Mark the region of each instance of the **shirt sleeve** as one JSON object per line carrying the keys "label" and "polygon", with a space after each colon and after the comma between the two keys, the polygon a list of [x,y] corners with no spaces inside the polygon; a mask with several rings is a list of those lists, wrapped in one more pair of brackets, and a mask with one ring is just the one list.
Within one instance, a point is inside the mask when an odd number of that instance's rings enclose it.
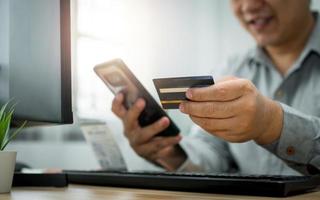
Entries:
{"label": "shirt sleeve", "polygon": [[320,118],[308,115],[305,114],[291,107],[281,103],[280,104],[282,107],[284,114],[284,119],[282,131],[279,140],[269,145],[264,145],[264,147],[273,153],[286,162],[289,166],[302,173],[307,175],[312,174],[316,174],[320,173]]}
{"label": "shirt sleeve", "polygon": [[228,147],[228,144],[220,139],[211,135],[210,135],[197,126],[194,126],[190,135],[183,138],[180,144],[182,148],[187,154],[187,160],[179,167],[177,171],[194,172],[227,172],[231,170],[231,164],[233,160]]}

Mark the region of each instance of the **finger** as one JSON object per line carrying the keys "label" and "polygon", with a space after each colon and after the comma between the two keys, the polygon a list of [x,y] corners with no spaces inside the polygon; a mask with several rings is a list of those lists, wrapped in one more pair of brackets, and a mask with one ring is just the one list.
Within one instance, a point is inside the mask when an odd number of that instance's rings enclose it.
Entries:
{"label": "finger", "polygon": [[166,117],[164,117],[150,125],[143,128],[136,129],[131,135],[130,139],[131,145],[140,145],[146,143],[152,139],[156,135],[169,126],[169,119]]}
{"label": "finger", "polygon": [[234,100],[242,96],[245,92],[250,82],[244,79],[235,79],[233,80],[225,81],[217,83],[214,85],[208,87],[196,88],[191,88],[187,90],[186,95],[191,101],[201,101],[199,102],[206,101],[229,101]]}
{"label": "finger", "polygon": [[204,129],[211,133],[216,132],[231,132],[236,126],[236,122],[237,122],[236,118],[222,119],[203,118],[200,117],[190,116],[191,120],[198,125]]}
{"label": "finger", "polygon": [[150,142],[140,146],[139,147],[137,150],[139,152],[144,155],[145,155],[146,158],[151,160],[154,161],[157,159],[157,152],[158,152],[167,147],[176,145],[177,144],[181,141],[182,138],[179,134],[178,136],[172,137],[159,137],[155,138],[151,141]]}
{"label": "finger", "polygon": [[157,152],[156,158],[159,159],[165,159],[169,156],[168,155],[172,154],[173,150],[174,152],[175,146],[169,146],[167,147],[166,147],[161,150]]}
{"label": "finger", "polygon": [[163,117],[154,123],[141,129],[141,132],[139,142],[141,143],[145,143],[153,138],[162,131],[166,129],[169,126],[170,122],[168,118],[169,117]]}
{"label": "finger", "polygon": [[205,117],[221,119],[233,117],[237,115],[240,111],[238,110],[240,109],[238,105],[240,100],[234,100],[236,101],[222,102],[198,102],[186,101],[181,103],[179,107],[180,111],[186,114],[199,117]]}
{"label": "finger", "polygon": [[170,137],[156,137],[153,142],[155,143],[151,145],[158,147],[157,148],[157,151],[151,155],[151,159],[154,160],[158,159],[158,153],[167,148],[172,148],[178,144],[181,140],[182,138],[179,134],[178,136]]}
{"label": "finger", "polygon": [[117,116],[122,119],[123,119],[127,112],[126,108],[123,105],[124,95],[122,93],[118,93],[113,100],[112,105],[112,112]]}
{"label": "finger", "polygon": [[156,162],[162,166],[165,170],[171,172],[171,171],[175,171],[176,170],[165,161],[166,160],[160,159],[156,159]]}
{"label": "finger", "polygon": [[145,106],[145,101],[143,99],[139,98],[134,104],[127,112],[127,114],[124,119],[126,128],[128,130],[135,129],[138,124],[138,118],[141,113],[143,110]]}

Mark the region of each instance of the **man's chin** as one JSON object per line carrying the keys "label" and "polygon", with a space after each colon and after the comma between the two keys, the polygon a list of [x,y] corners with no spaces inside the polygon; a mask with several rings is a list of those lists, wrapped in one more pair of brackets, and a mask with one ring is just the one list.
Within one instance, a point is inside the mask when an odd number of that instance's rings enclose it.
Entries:
{"label": "man's chin", "polygon": [[255,40],[258,46],[264,47],[269,46],[277,46],[279,44],[279,40],[277,40],[277,39],[273,37],[269,37],[259,36],[260,37],[255,37]]}

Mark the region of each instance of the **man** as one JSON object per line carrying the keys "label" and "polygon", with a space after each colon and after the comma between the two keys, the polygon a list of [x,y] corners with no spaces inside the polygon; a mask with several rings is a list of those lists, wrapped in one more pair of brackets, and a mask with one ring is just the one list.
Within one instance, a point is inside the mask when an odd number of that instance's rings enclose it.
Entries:
{"label": "man", "polygon": [[309,0],[231,0],[232,9],[244,28],[251,34],[257,43],[257,47],[247,53],[244,57],[229,64],[232,70],[234,77],[228,77],[207,88],[189,89],[186,94],[191,101],[184,102],[180,106],[180,111],[189,115],[193,122],[200,127],[192,136],[183,138],[179,136],[166,138],[156,137],[157,133],[166,128],[170,122],[167,118],[163,118],[153,124],[143,128],[139,126],[137,119],[145,105],[144,100],[138,99],[133,107],[127,111],[122,105],[123,95],[118,93],[113,103],[112,109],[115,114],[122,119],[126,135],[133,149],[141,156],[152,162],[160,165],[169,170],[189,171],[224,172],[237,171],[241,173],[270,174],[308,174],[319,173],[320,165],[320,100],[320,26],[318,15],[311,12]]}

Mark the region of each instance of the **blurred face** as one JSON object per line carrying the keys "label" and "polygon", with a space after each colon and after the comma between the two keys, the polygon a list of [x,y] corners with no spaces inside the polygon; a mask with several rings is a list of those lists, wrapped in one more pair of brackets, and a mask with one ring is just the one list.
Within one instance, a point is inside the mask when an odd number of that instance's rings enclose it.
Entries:
{"label": "blurred face", "polygon": [[231,5],[234,13],[241,23],[244,28],[253,36],[257,43],[261,46],[275,46],[280,45],[293,39],[302,31],[306,22],[310,17],[309,0],[231,0]]}

